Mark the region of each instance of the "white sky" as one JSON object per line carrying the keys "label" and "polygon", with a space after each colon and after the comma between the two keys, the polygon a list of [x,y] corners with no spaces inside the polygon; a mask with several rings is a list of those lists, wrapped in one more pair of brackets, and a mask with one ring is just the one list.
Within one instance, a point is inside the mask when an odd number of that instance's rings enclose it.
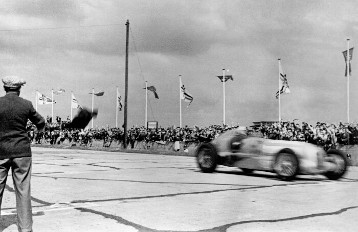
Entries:
{"label": "white sky", "polygon": [[[226,124],[237,123],[249,126],[253,121],[278,119],[278,100],[274,97],[278,87],[278,58],[280,58],[290,86],[291,94],[283,95],[281,101],[283,120],[298,119],[312,123],[322,121],[335,123],[347,121],[347,83],[344,74],[345,65],[342,53],[347,47],[346,39],[350,38],[350,45],[355,47],[358,27],[358,1],[319,0],[315,1],[301,0],[294,1],[274,0],[239,1],[235,0],[133,0],[129,1],[61,0],[43,0],[23,1],[5,0],[0,4],[0,76],[16,75],[26,79],[27,83],[22,89],[21,96],[35,102],[35,91],[51,96],[51,89],[66,89],[65,93],[55,97],[54,114],[65,118],[70,115],[70,98],[72,90],[81,105],[91,108],[91,91],[105,91],[104,97],[95,97],[94,106],[100,110],[94,126],[115,126],[116,85],[124,97],[125,51],[125,23],[128,18],[130,25],[128,127],[144,124],[145,102],[144,81],[156,87],[160,100],[156,99],[149,91],[148,121],[155,120],[162,126],[179,125],[179,84],[178,75],[182,74],[182,81],[195,99],[189,107],[183,102],[183,125],[194,125],[205,126],[222,123],[222,86],[216,75],[222,75],[222,68],[228,69],[234,80],[226,83]],[[353,55],[350,85],[350,121],[358,121],[358,80],[357,58]],[[51,105],[42,105],[37,108],[43,116],[51,115]],[[119,115],[119,125],[123,124],[123,110]]]}

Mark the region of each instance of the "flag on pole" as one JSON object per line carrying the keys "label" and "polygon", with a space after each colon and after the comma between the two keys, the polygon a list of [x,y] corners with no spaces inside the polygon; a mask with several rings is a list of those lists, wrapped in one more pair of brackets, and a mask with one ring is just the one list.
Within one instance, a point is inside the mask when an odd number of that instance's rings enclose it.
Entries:
{"label": "flag on pole", "polygon": [[181,88],[181,99],[187,102],[189,102],[189,103],[188,107],[190,105],[193,100],[193,99],[192,95],[187,92],[184,85],[182,85]]}
{"label": "flag on pole", "polygon": [[[232,75],[225,75],[224,83],[225,82],[229,81],[227,80],[232,80],[233,82],[233,78]],[[223,82],[223,76],[216,76],[221,80],[219,81]]]}
{"label": "flag on pole", "polygon": [[119,111],[122,111],[123,105],[122,99],[120,93],[118,92],[118,88],[117,91],[117,107]]}
{"label": "flag on pole", "polygon": [[353,54],[353,47],[349,49],[349,60],[347,61],[347,50],[346,50],[342,52],[344,57],[346,66],[345,67],[345,76],[347,76],[347,62],[349,62],[348,65],[349,63],[349,75],[351,75],[351,62]]}
{"label": "flag on pole", "polygon": [[284,74],[281,66],[281,63],[279,63],[279,76],[280,74],[279,83],[279,91],[276,92],[276,97],[278,100],[279,95],[284,93],[289,94],[290,92],[289,86],[288,83],[286,76],[286,74]]}
{"label": "flag on pole", "polygon": [[148,87],[147,88],[147,89],[153,92],[155,97],[155,98],[159,99],[159,97],[156,91],[156,88],[154,86],[150,86]]}
{"label": "flag on pole", "polygon": [[57,95],[58,95],[65,92],[65,90],[63,89],[59,89],[59,90],[52,92]]}
{"label": "flag on pole", "polygon": [[71,108],[74,109],[82,109],[81,105],[79,105],[78,101],[75,97],[73,93],[71,95]]}
{"label": "flag on pole", "polygon": [[53,104],[57,102],[55,101],[49,97],[45,96],[46,95],[39,93],[41,92],[37,92],[37,100],[38,104],[42,105],[45,104]]}
{"label": "flag on pole", "polygon": [[88,93],[90,94],[94,94],[96,96],[103,96],[104,95],[104,91],[99,91],[101,92],[93,93]]}

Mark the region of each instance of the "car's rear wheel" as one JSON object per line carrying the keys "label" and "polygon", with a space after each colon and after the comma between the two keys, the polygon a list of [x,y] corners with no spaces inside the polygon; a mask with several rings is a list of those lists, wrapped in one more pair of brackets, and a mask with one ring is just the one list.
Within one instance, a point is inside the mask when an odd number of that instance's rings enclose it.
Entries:
{"label": "car's rear wheel", "polygon": [[329,161],[327,161],[332,163],[337,167],[333,170],[328,171],[324,174],[328,179],[332,180],[336,180],[340,178],[345,174],[347,170],[348,162],[345,155],[341,151],[333,149],[327,152],[327,154]]}
{"label": "car's rear wheel", "polygon": [[297,156],[293,153],[288,151],[284,151],[279,153],[276,157],[274,165],[274,170],[280,179],[285,180],[291,180],[297,175],[299,168],[299,164]]}
{"label": "car's rear wheel", "polygon": [[208,143],[204,143],[198,147],[197,152],[196,159],[197,157],[197,163],[202,172],[209,173],[214,172],[218,164],[219,157],[218,157],[216,149],[213,144]]}

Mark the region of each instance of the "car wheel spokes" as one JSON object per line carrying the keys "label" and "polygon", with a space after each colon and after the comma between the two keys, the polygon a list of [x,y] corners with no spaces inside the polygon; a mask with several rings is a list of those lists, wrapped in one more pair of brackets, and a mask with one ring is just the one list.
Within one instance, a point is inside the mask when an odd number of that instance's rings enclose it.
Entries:
{"label": "car wheel spokes", "polygon": [[276,166],[277,170],[281,176],[291,176],[295,173],[295,169],[294,160],[290,157],[292,156],[285,154],[283,154],[278,158]]}
{"label": "car wheel spokes", "polygon": [[218,157],[216,149],[214,145],[210,143],[202,143],[198,148],[196,154],[196,158],[198,166],[201,170],[202,172],[206,173],[210,173],[214,172],[218,164]]}
{"label": "car wheel spokes", "polygon": [[333,180],[337,180],[339,179],[346,173],[348,164],[346,159],[346,155],[338,150],[333,150],[335,149],[328,151],[327,157],[327,161],[331,163],[330,167],[334,166],[331,168],[325,173],[324,174],[328,179]]}
{"label": "car wheel spokes", "polygon": [[212,166],[213,164],[212,156],[208,152],[206,149],[203,149],[203,150],[199,152],[198,158],[200,165],[207,168]]}

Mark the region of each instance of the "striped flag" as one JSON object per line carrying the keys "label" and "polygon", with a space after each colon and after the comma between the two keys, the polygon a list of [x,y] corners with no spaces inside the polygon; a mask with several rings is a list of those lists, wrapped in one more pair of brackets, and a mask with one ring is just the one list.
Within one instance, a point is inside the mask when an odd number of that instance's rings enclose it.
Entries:
{"label": "striped flag", "polygon": [[193,99],[192,95],[187,92],[184,85],[182,85],[181,88],[181,99],[187,102],[189,102],[189,103],[188,107],[190,105],[193,100]]}
{"label": "striped flag", "polygon": [[79,104],[77,99],[75,97],[73,93],[71,93],[71,108],[74,109],[82,109],[82,108]]}
{"label": "striped flag", "polygon": [[347,63],[348,61],[349,63],[349,75],[351,75],[351,62],[353,54],[353,47],[349,49],[349,60],[347,61],[347,50],[346,50],[342,52],[344,57],[346,66],[345,67],[345,76],[347,76]]}
{"label": "striped flag", "polygon": [[55,101],[49,97],[46,96],[37,91],[37,100],[38,104],[42,105],[45,104],[54,104],[57,102]]}
{"label": "striped flag", "polygon": [[276,98],[278,99],[280,95],[284,93],[289,94],[290,92],[289,86],[288,83],[286,76],[286,74],[284,74],[281,66],[281,63],[279,63],[279,76],[280,74],[279,81],[279,89],[276,93]]}

